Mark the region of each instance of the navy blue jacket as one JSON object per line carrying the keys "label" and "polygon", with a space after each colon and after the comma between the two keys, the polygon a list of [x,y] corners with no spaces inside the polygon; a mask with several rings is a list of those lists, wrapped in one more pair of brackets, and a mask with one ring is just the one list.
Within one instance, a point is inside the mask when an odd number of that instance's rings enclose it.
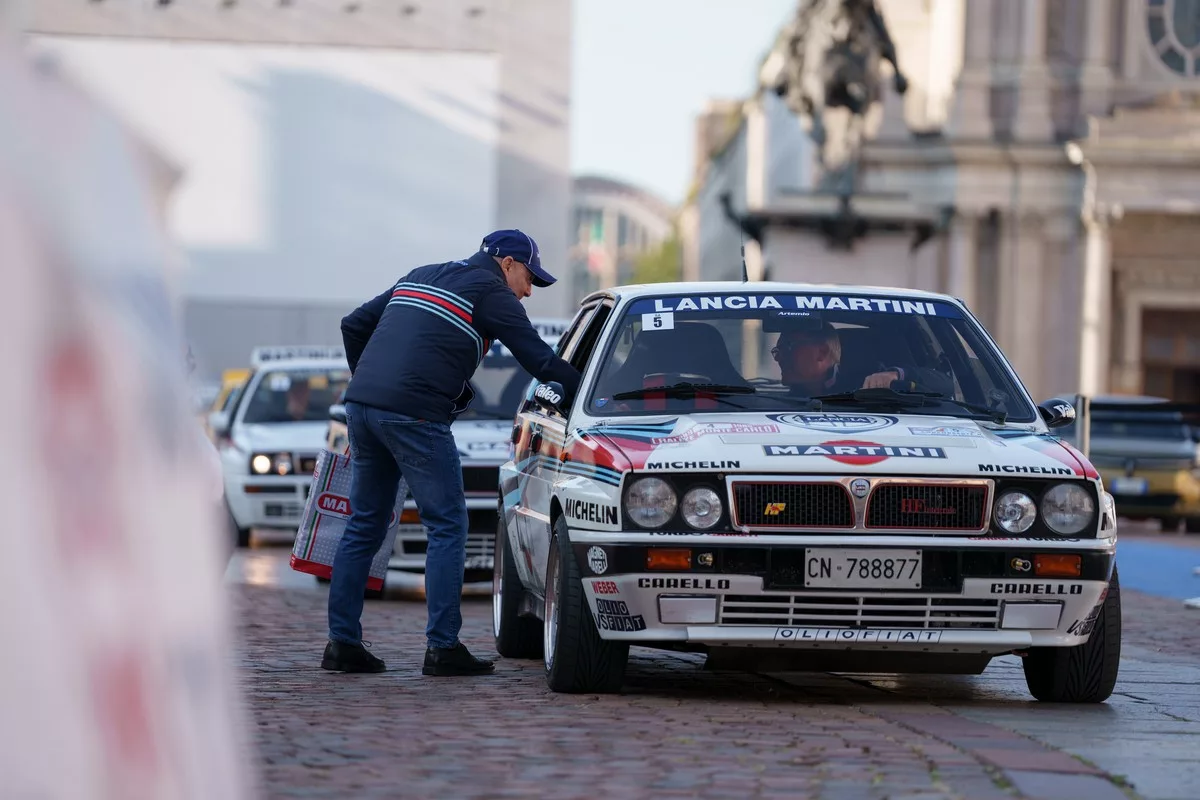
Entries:
{"label": "navy blue jacket", "polygon": [[524,307],[506,283],[501,268],[490,254],[479,252],[466,260],[418,267],[388,289],[343,318],[340,326],[352,378],[346,391],[345,400],[425,420],[449,423],[466,409],[474,395],[469,382],[494,340],[501,340],[527,372],[542,381],[560,381],[568,397],[575,395],[580,379],[578,371],[557,356],[530,323]]}

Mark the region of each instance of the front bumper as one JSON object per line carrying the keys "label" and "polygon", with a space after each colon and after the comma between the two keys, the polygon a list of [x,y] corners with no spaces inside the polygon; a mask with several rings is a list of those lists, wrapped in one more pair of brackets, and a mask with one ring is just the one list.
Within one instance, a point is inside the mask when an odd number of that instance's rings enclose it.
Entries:
{"label": "front bumper", "polygon": [[[498,519],[497,498],[467,498],[468,520],[468,534],[466,548],[465,569],[492,571],[494,564],[495,541]],[[399,525],[392,556],[389,562],[389,569],[417,573],[425,573],[428,539],[424,526],[418,521],[407,521],[410,515],[415,516],[415,505],[410,501],[406,509],[405,520]]]}
{"label": "front bumper", "polygon": [[[591,610],[602,638],[647,643],[703,645],[712,648],[806,648],[818,650],[884,650],[921,653],[998,654],[1035,646],[1072,646],[1087,641],[1106,593],[1114,557],[1115,540],[1062,541],[938,539],[915,537],[872,537],[872,541],[830,541],[830,537],[788,537],[787,543],[775,543],[780,537],[708,537],[688,537],[687,544],[650,542],[646,536],[572,531],[571,540]],[[800,566],[807,548],[922,551],[922,588],[877,590],[808,588]],[[1079,555],[1082,571],[1078,579],[1036,577],[1013,568],[1033,561],[1040,554]],[[713,555],[711,567],[663,571],[647,569],[647,553],[651,549],[691,549],[694,555]]]}
{"label": "front bumper", "polygon": [[282,528],[298,529],[312,483],[312,475],[297,474],[285,476],[269,475],[243,475],[227,476],[225,482],[225,494],[232,514],[239,528]]}

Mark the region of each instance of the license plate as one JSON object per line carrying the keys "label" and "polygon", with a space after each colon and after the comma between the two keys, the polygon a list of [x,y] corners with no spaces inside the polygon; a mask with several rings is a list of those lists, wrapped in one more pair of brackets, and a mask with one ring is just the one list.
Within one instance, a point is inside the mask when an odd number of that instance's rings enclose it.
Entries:
{"label": "license plate", "polygon": [[1122,476],[1113,478],[1110,485],[1110,492],[1115,494],[1138,495],[1145,495],[1148,491],[1148,481],[1144,478]]}
{"label": "license plate", "polygon": [[880,549],[810,548],[805,551],[805,588],[875,589],[879,590],[920,588],[922,576],[922,550]]}

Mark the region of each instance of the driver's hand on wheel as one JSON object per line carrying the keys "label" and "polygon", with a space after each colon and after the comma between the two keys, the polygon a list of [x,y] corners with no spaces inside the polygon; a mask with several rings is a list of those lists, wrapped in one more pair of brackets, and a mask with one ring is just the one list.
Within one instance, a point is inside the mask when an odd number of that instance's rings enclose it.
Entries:
{"label": "driver's hand on wheel", "polygon": [[884,371],[867,376],[862,387],[867,389],[874,388],[891,388],[892,382],[900,380],[900,374],[896,371]]}

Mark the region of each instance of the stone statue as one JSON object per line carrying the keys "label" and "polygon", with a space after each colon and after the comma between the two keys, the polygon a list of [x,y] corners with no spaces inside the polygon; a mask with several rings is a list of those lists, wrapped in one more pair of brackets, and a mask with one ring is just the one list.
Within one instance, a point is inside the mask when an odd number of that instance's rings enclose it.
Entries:
{"label": "stone statue", "polygon": [[824,174],[822,188],[846,195],[854,193],[857,162],[865,136],[867,115],[882,99],[881,59],[890,63],[894,71],[894,90],[903,95],[908,82],[898,67],[895,49],[885,22],[873,0],[800,0],[795,17],[783,28],[759,75],[759,90],[773,91],[801,118],[818,148]]}

